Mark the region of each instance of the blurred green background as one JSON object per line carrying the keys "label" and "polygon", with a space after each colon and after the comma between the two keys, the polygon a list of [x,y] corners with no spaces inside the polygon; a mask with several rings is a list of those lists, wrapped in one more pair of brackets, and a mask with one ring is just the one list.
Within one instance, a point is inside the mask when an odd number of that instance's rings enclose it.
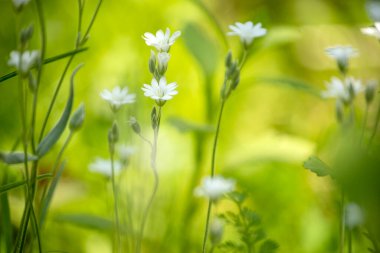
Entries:
{"label": "blurred green background", "polygon": [[[214,125],[217,112],[219,91],[224,71],[224,57],[230,47],[235,56],[240,52],[239,40],[235,37],[224,38],[216,26],[225,34],[230,23],[247,21],[260,22],[269,30],[267,36],[254,41],[254,50],[241,74],[241,82],[227,103],[217,153],[217,173],[235,178],[240,189],[250,192],[250,204],[261,216],[268,236],[280,244],[279,253],[322,253],[337,252],[338,241],[339,192],[330,178],[319,178],[303,168],[302,164],[312,154],[319,154],[327,160],[332,159],[328,149],[339,130],[335,120],[334,102],[321,100],[316,94],[332,76],[339,76],[335,63],[324,54],[325,47],[337,45],[351,45],[359,50],[360,55],[352,60],[350,73],[360,79],[380,79],[380,47],[377,41],[360,33],[360,28],[373,24],[366,11],[366,0],[324,0],[206,0],[201,2],[188,0],[130,0],[120,1],[105,0],[88,41],[89,50],[78,55],[71,66],[71,72],[78,63],[86,63],[75,79],[75,107],[82,101],[86,104],[86,117],[84,127],[74,138],[65,155],[67,165],[54,198],[47,225],[42,233],[45,249],[63,252],[111,252],[110,225],[105,221],[112,220],[112,197],[109,182],[101,176],[90,172],[87,166],[98,156],[108,158],[107,132],[112,122],[112,115],[107,103],[100,98],[99,93],[106,88],[110,89],[117,85],[128,86],[137,96],[136,103],[122,110],[119,115],[124,143],[134,146],[136,150],[130,165],[120,177],[123,223],[129,228],[128,209],[132,214],[132,220],[141,220],[141,210],[151,189],[152,177],[149,167],[149,149],[129,128],[127,120],[131,115],[136,116],[143,128],[144,135],[151,138],[150,115],[153,101],[143,96],[142,85],[151,81],[147,65],[150,52],[142,38],[143,32],[152,32],[169,27],[171,31],[182,30],[182,35],[171,49],[171,57],[167,74],[168,82],[178,82],[178,94],[164,106],[159,142],[158,165],[160,176],[160,188],[147,225],[144,252],[181,252],[181,241],[188,241],[186,252],[200,252],[207,205],[205,199],[196,199],[189,192],[191,174],[198,168],[202,175],[208,175],[211,151],[212,133],[195,134],[178,128],[178,119],[198,125]],[[73,50],[76,38],[77,12],[76,0],[44,2],[48,38],[47,57]],[[19,28],[34,23],[35,33],[30,48],[39,49],[39,32],[34,1],[19,16],[13,12],[11,1],[0,0],[0,76],[14,70],[6,65],[10,51],[16,48]],[[17,85],[17,77],[0,83],[0,150],[10,150],[20,131]],[[59,77],[66,63],[66,59],[45,66],[42,80],[37,122],[39,129]],[[20,222],[23,206],[23,191],[15,190],[10,195],[13,222],[16,228]],[[51,128],[59,117],[66,101],[69,81],[67,76],[49,124]],[[64,137],[41,163],[40,172],[48,171],[63,142]],[[184,211],[189,201],[197,206],[192,222],[184,221]],[[88,23],[97,1],[86,1],[84,24]],[[15,180],[21,178],[21,168],[14,166],[6,169]],[[203,67],[193,52],[197,47],[206,59]],[[208,44],[194,40],[194,32],[201,35]],[[297,80],[300,84],[291,85],[277,80]],[[368,243],[364,239],[356,242],[359,249]],[[200,155],[196,154],[194,146],[200,143]],[[359,98],[357,104],[363,108],[365,99]],[[358,109],[358,118],[362,117],[363,111]],[[212,93],[204,93],[208,86]],[[227,204],[217,210],[229,208]],[[93,216],[103,218],[94,221]]]}

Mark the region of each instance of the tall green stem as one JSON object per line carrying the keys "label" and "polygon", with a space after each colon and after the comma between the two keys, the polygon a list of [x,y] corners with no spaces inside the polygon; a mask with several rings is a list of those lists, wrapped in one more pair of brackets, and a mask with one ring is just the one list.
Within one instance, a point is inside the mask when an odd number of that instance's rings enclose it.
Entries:
{"label": "tall green stem", "polygon": [[340,226],[340,230],[339,239],[340,243],[339,252],[342,253],[344,252],[345,240],[345,206],[344,201],[345,203],[345,198],[343,189],[342,188],[341,197],[341,203]]}
{"label": "tall green stem", "polygon": [[151,158],[151,167],[154,177],[154,183],[152,193],[150,197],[147,205],[144,211],[140,228],[140,234],[137,239],[136,248],[136,253],[140,253],[141,251],[141,246],[145,227],[149,213],[150,210],[158,190],[159,182],[159,177],[157,169],[156,161],[157,157],[157,146],[159,129],[160,125],[161,115],[161,111],[162,107],[160,106],[159,106],[157,118],[157,125],[155,126],[154,133],[154,138],[152,147]]}
{"label": "tall green stem", "polygon": [[112,187],[114,202],[114,212],[115,220],[116,240],[116,252],[120,253],[121,251],[121,244],[120,225],[118,209],[118,198],[116,182],[115,175],[114,160],[114,156],[113,152],[110,152],[111,158],[111,179]]}
{"label": "tall green stem", "polygon": [[[210,173],[211,177],[214,177],[215,173],[215,169],[216,151],[217,147],[220,128],[224,107],[226,100],[222,99],[217,123],[212,152],[211,163],[211,168]],[[203,240],[202,253],[206,253],[206,249],[207,239],[209,227],[210,217],[212,206],[212,202],[210,199],[208,205],[206,220],[205,229]]]}

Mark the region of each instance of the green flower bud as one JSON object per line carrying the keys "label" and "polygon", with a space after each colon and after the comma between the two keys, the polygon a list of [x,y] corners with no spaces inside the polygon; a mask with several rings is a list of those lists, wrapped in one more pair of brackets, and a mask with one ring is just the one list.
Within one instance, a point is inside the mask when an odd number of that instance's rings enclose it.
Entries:
{"label": "green flower bud", "polygon": [[29,26],[23,29],[22,30],[20,34],[20,39],[21,45],[25,46],[30,39],[32,38],[34,30],[34,26],[33,25],[29,25]]}
{"label": "green flower bud", "polygon": [[153,107],[151,114],[151,124],[154,131],[156,129],[158,125],[158,121],[156,107]]}
{"label": "green flower bud", "polygon": [[377,82],[373,80],[371,81],[369,81],[365,88],[365,97],[367,104],[369,104],[373,101],[375,94],[377,86]]}
{"label": "green flower bud", "polygon": [[83,103],[81,103],[76,111],[74,112],[72,117],[71,118],[69,125],[70,130],[72,131],[76,131],[80,129],[83,123],[85,116],[85,107]]}
{"label": "green flower bud", "polygon": [[111,129],[109,129],[108,136],[108,140],[110,144],[114,144],[118,141],[119,137],[119,133],[118,126],[116,122],[114,122]]}
{"label": "green flower bud", "polygon": [[223,221],[219,218],[215,218],[210,225],[210,235],[209,233],[210,240],[213,245],[216,245],[220,243],[221,242],[224,231],[224,226]]}
{"label": "green flower bud", "polygon": [[136,134],[140,134],[141,132],[141,128],[135,117],[131,117],[129,121],[129,123],[133,130]]}
{"label": "green flower bud", "polygon": [[228,69],[231,65],[232,63],[232,55],[231,51],[229,51],[225,59],[225,65]]}
{"label": "green flower bud", "polygon": [[151,51],[151,55],[149,59],[149,70],[151,74],[154,74],[156,70],[156,56],[153,50]]}

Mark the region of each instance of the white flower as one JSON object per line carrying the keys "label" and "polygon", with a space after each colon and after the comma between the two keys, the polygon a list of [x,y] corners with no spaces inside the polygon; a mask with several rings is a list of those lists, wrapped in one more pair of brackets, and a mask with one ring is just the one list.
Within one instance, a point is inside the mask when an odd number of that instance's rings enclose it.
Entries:
{"label": "white flower", "polygon": [[[89,170],[93,172],[101,174],[107,177],[111,177],[112,175],[111,161],[109,160],[104,159],[97,157],[94,162],[89,165]],[[122,165],[120,162],[116,161],[114,161],[114,170],[115,174],[117,174],[121,171],[122,167]]]}
{"label": "white flower", "polygon": [[364,217],[363,212],[360,206],[355,203],[350,203],[345,206],[346,217],[346,226],[351,229],[352,229],[361,225],[364,223]]}
{"label": "white flower", "polygon": [[31,51],[24,51],[20,58],[20,52],[18,51],[12,51],[10,54],[10,58],[8,61],[8,65],[14,67],[23,74],[27,74],[30,69],[36,64],[38,60],[40,55],[38,50],[35,50]]}
{"label": "white flower", "polygon": [[106,89],[101,92],[100,95],[104,100],[108,101],[111,106],[112,110],[117,111],[122,105],[126,104],[130,104],[135,102],[135,94],[128,94],[128,89],[129,88],[125,87],[122,89],[118,86],[117,86],[111,91],[110,91]]}
{"label": "white flower", "polygon": [[358,55],[358,51],[350,46],[343,46],[337,45],[339,46],[330,47],[325,49],[326,54],[332,58],[338,60],[346,60],[351,57],[354,57]]}
{"label": "white flower", "polygon": [[118,152],[120,160],[123,164],[127,164],[132,154],[134,154],[135,150],[135,148],[131,146],[124,145],[120,145],[118,148]]}
{"label": "white flower", "polygon": [[327,90],[321,92],[321,96],[324,98],[336,98],[340,99],[345,102],[348,102],[359,93],[363,91],[364,87],[362,86],[361,81],[352,77],[347,77],[343,82],[340,78],[332,77],[330,82],[326,82],[326,86]]}
{"label": "white flower", "polygon": [[17,11],[18,10],[19,10],[24,6],[30,2],[30,0],[12,0],[13,4],[13,5]]}
{"label": "white flower", "polygon": [[374,26],[370,27],[361,28],[361,32],[366,35],[376,37],[374,38],[380,39],[380,22],[376,22],[375,21]]}
{"label": "white flower", "polygon": [[254,38],[264,36],[267,32],[266,28],[262,28],[262,24],[260,23],[259,23],[255,25],[250,21],[249,21],[245,23],[236,22],[235,25],[229,25],[229,27],[232,31],[227,33],[230,36],[239,36],[241,41],[246,47],[250,45],[252,42]]}
{"label": "white flower", "polygon": [[174,82],[169,84],[168,85],[165,77],[161,77],[158,83],[154,77],[153,80],[152,78],[151,85],[146,84],[145,83],[143,88],[141,89],[144,91],[144,95],[151,98],[155,100],[157,104],[161,106],[162,105],[168,100],[172,99],[172,97],[178,93],[176,90],[177,85],[176,82]]}
{"label": "white flower", "polygon": [[171,29],[167,28],[165,34],[162,30],[158,30],[155,35],[151,33],[148,32],[144,33],[144,34],[143,38],[148,46],[152,46],[156,48],[159,51],[168,52],[170,48],[174,43],[177,38],[181,35],[181,32],[179,31],[174,32],[171,37],[170,34],[170,30]]}
{"label": "white flower", "polygon": [[224,195],[234,190],[235,186],[235,181],[230,179],[226,179],[221,176],[216,176],[212,177],[208,176],[203,179],[202,185],[196,188],[194,192],[195,195],[209,198],[213,201],[215,201],[222,197]]}

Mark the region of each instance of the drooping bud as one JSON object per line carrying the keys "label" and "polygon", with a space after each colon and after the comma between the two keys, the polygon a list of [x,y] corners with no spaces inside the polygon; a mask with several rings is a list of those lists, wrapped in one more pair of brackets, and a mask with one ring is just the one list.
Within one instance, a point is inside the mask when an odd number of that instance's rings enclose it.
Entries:
{"label": "drooping bud", "polygon": [[374,80],[370,80],[372,81],[369,81],[365,88],[365,97],[367,104],[371,104],[372,100],[373,101],[377,87],[377,82]]}
{"label": "drooping bud", "polygon": [[72,117],[71,118],[69,125],[69,129],[72,131],[76,131],[80,129],[84,121],[85,115],[85,108],[84,103],[81,103],[76,111],[74,112]]}
{"label": "drooping bud", "polygon": [[134,117],[130,117],[129,122],[129,123],[133,130],[136,134],[140,134],[141,132],[141,128],[136,118]]}
{"label": "drooping bud", "polygon": [[151,54],[151,55],[149,59],[149,70],[151,74],[154,74],[156,69],[156,57],[154,52],[152,49]]}

